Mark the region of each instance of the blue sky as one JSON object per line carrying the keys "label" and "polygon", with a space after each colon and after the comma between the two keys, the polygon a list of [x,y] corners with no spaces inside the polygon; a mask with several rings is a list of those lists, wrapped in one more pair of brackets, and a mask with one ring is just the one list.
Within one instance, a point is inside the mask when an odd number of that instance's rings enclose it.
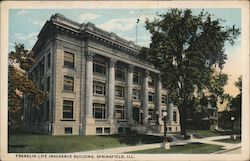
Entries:
{"label": "blue sky", "polygon": [[[23,43],[27,49],[31,49],[36,41],[37,36],[45,22],[50,19],[51,15],[57,13],[61,13],[66,17],[81,23],[93,22],[97,26],[107,31],[116,33],[119,36],[128,40],[135,41],[136,37],[136,22],[139,17],[140,21],[137,25],[138,29],[138,45],[148,47],[150,42],[150,36],[149,32],[145,30],[145,18],[149,18],[151,21],[156,15],[156,13],[163,13],[167,11],[167,8],[160,8],[154,9],[149,9],[9,9],[9,51],[13,50],[14,43]],[[231,75],[231,78],[229,83],[228,92],[233,93],[237,92],[237,89],[234,88],[232,84],[237,78],[241,73],[241,65],[239,57],[240,57],[241,45],[240,36],[239,36],[234,46],[231,46],[227,43],[225,47],[225,51],[228,56],[228,60],[225,66],[224,71]],[[231,26],[235,25],[236,27],[241,28],[241,10],[236,8],[218,8],[214,9],[204,9],[214,16],[212,18],[220,18],[226,20],[223,24],[225,26]],[[202,9],[192,9],[194,14],[198,14]]]}

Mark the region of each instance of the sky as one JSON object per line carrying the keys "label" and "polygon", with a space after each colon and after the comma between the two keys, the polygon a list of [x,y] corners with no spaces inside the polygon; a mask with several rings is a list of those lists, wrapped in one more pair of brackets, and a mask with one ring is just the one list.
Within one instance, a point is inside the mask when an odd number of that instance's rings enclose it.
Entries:
{"label": "sky", "polygon": [[[148,48],[151,40],[151,35],[145,28],[145,19],[153,20],[157,13],[165,13],[168,8],[132,9],[126,9],[9,9],[9,43],[8,41],[9,51],[13,51],[15,43],[23,43],[27,49],[31,49],[37,40],[37,36],[46,21],[50,19],[51,15],[58,13],[62,14],[66,17],[80,23],[84,23],[91,22],[100,28],[107,31],[116,33],[118,36],[131,41],[136,41],[136,25],[137,27],[137,44]],[[236,39],[236,43],[232,46],[227,42],[225,46],[225,53],[227,54],[228,58],[224,67],[223,71],[230,75],[228,84],[225,88],[226,92],[234,96],[238,94],[238,89],[233,84],[242,73],[241,58],[242,57],[241,50],[241,35]],[[213,18],[219,18],[227,21],[222,22],[223,26],[234,26],[241,29],[241,10],[238,8],[209,8],[211,9],[204,9],[211,14]],[[195,8],[197,9],[191,9],[196,16],[202,9]],[[137,19],[141,21],[137,24]]]}

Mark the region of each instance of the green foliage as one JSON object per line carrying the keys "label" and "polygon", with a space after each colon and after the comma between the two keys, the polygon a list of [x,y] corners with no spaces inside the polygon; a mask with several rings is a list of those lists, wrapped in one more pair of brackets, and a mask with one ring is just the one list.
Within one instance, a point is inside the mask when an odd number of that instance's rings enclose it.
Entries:
{"label": "green foliage", "polygon": [[227,79],[226,74],[220,73],[215,75],[217,69],[221,70],[228,56],[224,52],[224,47],[226,40],[233,45],[236,37],[240,34],[240,29],[233,27],[225,27],[221,25],[221,19],[212,19],[211,15],[203,11],[198,15],[193,15],[190,9],[183,10],[175,9],[170,9],[167,13],[161,14],[151,22],[146,19],[146,29],[152,34],[150,48],[142,48],[141,52],[139,56],[153,63],[157,69],[161,71],[162,84],[169,92],[169,96],[179,107],[181,118],[182,134],[185,135],[185,130],[186,110],[187,106],[194,97],[200,97],[205,93],[210,92],[210,96],[215,100],[219,97],[224,97],[222,94],[224,93],[223,86],[226,85]]}
{"label": "green foliage", "polygon": [[38,108],[38,105],[42,103],[46,97],[47,94],[43,91],[41,91],[38,87],[33,81],[28,78],[27,73],[35,62],[34,56],[32,52],[30,52],[24,48],[24,45],[20,44],[16,44],[15,49],[16,50],[9,53],[8,78],[8,104],[9,122],[12,127],[19,127],[21,122],[21,118],[23,114],[24,103],[23,102],[24,97],[29,98],[30,98],[31,102],[32,102],[31,106],[34,107]]}
{"label": "green foliage", "polygon": [[237,82],[235,82],[235,86],[239,89],[240,93],[235,97],[232,97],[229,102],[228,104],[232,117],[233,115],[236,119],[240,119],[241,118],[242,100],[242,76],[239,77]]}

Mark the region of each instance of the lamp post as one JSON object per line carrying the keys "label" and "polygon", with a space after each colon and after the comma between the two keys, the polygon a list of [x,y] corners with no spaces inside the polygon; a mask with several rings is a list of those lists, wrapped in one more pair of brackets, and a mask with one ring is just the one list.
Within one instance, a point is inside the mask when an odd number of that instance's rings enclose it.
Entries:
{"label": "lamp post", "polygon": [[165,149],[170,149],[170,144],[168,142],[167,137],[166,124],[167,116],[167,112],[165,111],[161,114],[163,115],[164,123],[164,132],[163,147]]}
{"label": "lamp post", "polygon": [[159,125],[159,111],[156,111],[156,125]]}
{"label": "lamp post", "polygon": [[236,136],[234,134],[234,121],[235,119],[232,115],[231,119],[232,125],[231,123],[232,129],[232,134],[231,138],[236,139]]}
{"label": "lamp post", "polygon": [[140,113],[140,123],[143,124],[143,110],[141,108]]}

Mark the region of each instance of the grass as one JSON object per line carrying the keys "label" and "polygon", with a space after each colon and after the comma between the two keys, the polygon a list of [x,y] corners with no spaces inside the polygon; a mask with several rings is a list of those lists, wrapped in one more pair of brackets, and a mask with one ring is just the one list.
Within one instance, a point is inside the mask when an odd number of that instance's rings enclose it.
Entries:
{"label": "grass", "polygon": [[12,153],[55,153],[74,152],[92,150],[110,148],[136,145],[140,144],[159,143],[163,140],[161,137],[154,136],[140,135],[120,135],[98,136],[59,136],[43,135],[27,134],[22,135],[11,135],[9,138],[9,152]]}
{"label": "grass", "polygon": [[231,139],[233,138],[225,139],[217,140],[215,141],[228,143],[236,144],[241,143],[241,137],[237,137],[236,139]]}
{"label": "grass", "polygon": [[189,134],[194,134],[192,133],[198,134],[203,137],[207,137],[218,136],[221,134],[219,133],[214,131],[208,130],[187,130],[188,135]]}
{"label": "grass", "polygon": [[222,146],[206,144],[196,143],[190,143],[192,144],[188,144],[180,146],[171,146],[171,148],[167,150],[160,148],[145,150],[130,152],[128,153],[146,154],[171,154],[169,153],[176,154],[207,154],[222,150]]}

